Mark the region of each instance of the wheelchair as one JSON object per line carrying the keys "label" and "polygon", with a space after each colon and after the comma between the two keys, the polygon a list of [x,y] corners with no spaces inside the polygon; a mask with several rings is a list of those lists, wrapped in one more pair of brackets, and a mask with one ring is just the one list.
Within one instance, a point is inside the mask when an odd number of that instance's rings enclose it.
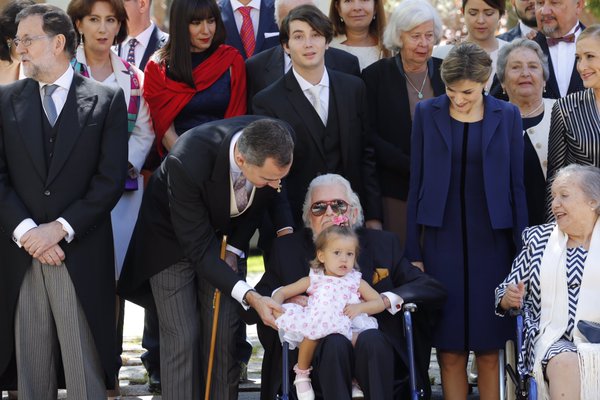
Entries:
{"label": "wheelchair", "polygon": [[537,400],[537,384],[533,376],[519,372],[518,367],[519,357],[523,344],[524,326],[522,309],[511,309],[508,313],[509,316],[516,317],[516,341],[510,340],[506,342],[505,349],[499,352],[500,395],[500,400]]}
{"label": "wheelchair", "polygon": [[[412,318],[411,314],[417,310],[417,305],[413,303],[408,303],[403,305],[404,331],[407,343],[408,350],[409,366],[410,400],[419,400],[424,398],[424,391],[417,388],[415,359],[413,339],[413,331]],[[289,361],[288,357],[289,347],[289,343],[285,342],[281,344],[283,345],[282,355],[282,394],[276,396],[276,400],[289,400],[290,385],[289,376]]]}

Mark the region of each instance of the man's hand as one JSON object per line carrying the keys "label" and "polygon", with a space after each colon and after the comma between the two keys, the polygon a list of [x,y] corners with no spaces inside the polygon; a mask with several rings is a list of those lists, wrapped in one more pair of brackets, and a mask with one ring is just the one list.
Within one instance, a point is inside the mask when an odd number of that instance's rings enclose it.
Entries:
{"label": "man's hand", "polygon": [[234,253],[228,250],[225,253],[225,261],[233,271],[237,273],[238,271],[238,256]]}
{"label": "man's hand", "polygon": [[414,261],[410,263],[419,269],[423,272],[425,272],[424,269],[424,263],[420,261]]}
{"label": "man's hand", "polygon": [[65,260],[65,256],[64,252],[58,244],[53,246],[45,252],[39,257],[36,258],[43,264],[58,266]]}
{"label": "man's hand", "polygon": [[49,223],[39,225],[39,226],[28,231],[21,237],[21,243],[24,249],[32,256],[38,260],[48,250],[59,243],[67,234],[67,232],[63,230],[62,224],[57,221],[54,221]]}
{"label": "man's hand", "polygon": [[275,323],[275,318],[274,313],[283,313],[283,308],[271,298],[266,296],[262,296],[255,291],[249,291],[246,295],[246,301],[259,315],[264,324],[271,327],[276,330],[278,329]]}
{"label": "man's hand", "polygon": [[378,220],[374,219],[370,219],[372,220],[367,220],[365,223],[366,228],[376,230],[381,230],[383,229],[382,222]]}

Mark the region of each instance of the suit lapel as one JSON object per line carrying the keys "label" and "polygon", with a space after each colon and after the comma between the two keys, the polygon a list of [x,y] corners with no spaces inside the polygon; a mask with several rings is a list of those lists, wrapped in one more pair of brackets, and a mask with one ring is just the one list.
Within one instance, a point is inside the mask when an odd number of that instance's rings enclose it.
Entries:
{"label": "suit lapel", "polygon": [[432,104],[435,108],[432,117],[437,127],[438,132],[442,137],[447,146],[449,152],[452,147],[451,132],[451,123],[449,111],[449,98],[446,96],[440,96],[434,100],[433,104]]}
{"label": "suit lapel", "polygon": [[129,104],[131,93],[131,78],[128,71],[123,63],[116,54],[111,52],[111,62],[113,71],[119,87],[122,88],[127,106],[129,106]]}
{"label": "suit lapel", "polygon": [[42,180],[46,180],[47,170],[45,160],[43,144],[42,124],[43,112],[41,102],[41,96],[39,92],[39,84],[33,80],[29,79],[21,93],[14,95],[12,99],[13,109],[20,131],[20,135],[29,154],[31,161]]}
{"label": "suit lapel", "polygon": [[[235,21],[233,9],[229,0],[225,0],[221,2],[222,6],[222,14],[223,22],[226,28],[227,33],[227,42],[232,46],[238,49],[244,49]],[[244,56],[246,51],[243,51]]]}
{"label": "suit lapel", "polygon": [[497,128],[501,120],[502,116],[501,109],[496,102],[496,100],[489,96],[484,96],[484,116],[482,128],[483,132],[482,145],[482,152],[485,161],[485,155],[486,151],[493,137],[497,131]]}
{"label": "suit lapel", "polygon": [[322,158],[325,159],[325,152],[323,146],[322,139],[318,133],[323,129],[321,124],[314,118],[308,118],[305,116],[316,114],[314,109],[302,91],[293,73],[292,69],[290,69],[284,78],[286,88],[289,93],[287,97],[292,104],[293,108],[296,112],[306,127],[316,146],[317,147]]}
{"label": "suit lapel", "polygon": [[274,48],[265,66],[265,81],[270,82],[274,82],[278,79],[283,75],[284,67],[284,59],[285,55],[282,47],[279,46]]}
{"label": "suit lapel", "polygon": [[265,33],[267,29],[274,17],[272,11],[267,8],[265,4],[262,4],[259,13],[259,22],[258,31],[256,35],[256,39],[255,50],[254,54],[258,53],[262,47],[265,40]]}
{"label": "suit lapel", "polygon": [[97,95],[87,91],[84,86],[84,79],[77,73],[75,73],[66,101],[58,121],[58,132],[54,155],[50,164],[46,184],[50,184],[60,171],[70,154],[89,117],[95,106],[97,101]]}
{"label": "suit lapel", "polygon": [[349,148],[350,142],[348,135],[352,132],[356,132],[355,128],[349,126],[349,119],[344,117],[352,107],[348,103],[352,101],[356,101],[356,95],[349,94],[345,93],[345,88],[342,82],[339,81],[339,77],[336,72],[329,69],[326,69],[329,75],[330,85],[330,104],[333,97],[334,101],[334,106],[338,116],[339,134],[340,141],[342,162],[344,167],[348,167],[348,163],[356,160],[349,160]]}
{"label": "suit lapel", "polygon": [[147,46],[142,58],[140,62],[138,63],[140,70],[144,71],[143,70],[147,62],[154,52],[158,47],[158,27],[155,25]]}

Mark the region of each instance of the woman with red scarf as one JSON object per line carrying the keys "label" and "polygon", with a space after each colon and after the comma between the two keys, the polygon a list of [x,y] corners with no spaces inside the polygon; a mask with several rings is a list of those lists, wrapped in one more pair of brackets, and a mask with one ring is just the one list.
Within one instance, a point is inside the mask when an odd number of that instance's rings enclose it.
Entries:
{"label": "woman with red scarf", "polygon": [[145,71],[146,76],[144,96],[149,105],[156,136],[157,151],[162,157],[170,149],[180,135],[192,128],[210,121],[242,115],[246,114],[246,86],[245,65],[242,57],[236,49],[224,44],[226,34],[218,6],[214,0],[175,0],[171,6],[170,19],[170,36],[165,46],[157,52],[147,65]]}

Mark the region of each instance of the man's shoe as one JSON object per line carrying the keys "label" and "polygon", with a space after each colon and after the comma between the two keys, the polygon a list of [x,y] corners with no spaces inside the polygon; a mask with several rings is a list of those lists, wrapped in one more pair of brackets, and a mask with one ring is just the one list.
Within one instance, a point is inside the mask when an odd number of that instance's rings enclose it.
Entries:
{"label": "man's shoe", "polygon": [[153,373],[148,374],[148,386],[149,392],[150,392],[154,394],[161,394],[161,386],[160,375],[155,371],[151,372]]}

